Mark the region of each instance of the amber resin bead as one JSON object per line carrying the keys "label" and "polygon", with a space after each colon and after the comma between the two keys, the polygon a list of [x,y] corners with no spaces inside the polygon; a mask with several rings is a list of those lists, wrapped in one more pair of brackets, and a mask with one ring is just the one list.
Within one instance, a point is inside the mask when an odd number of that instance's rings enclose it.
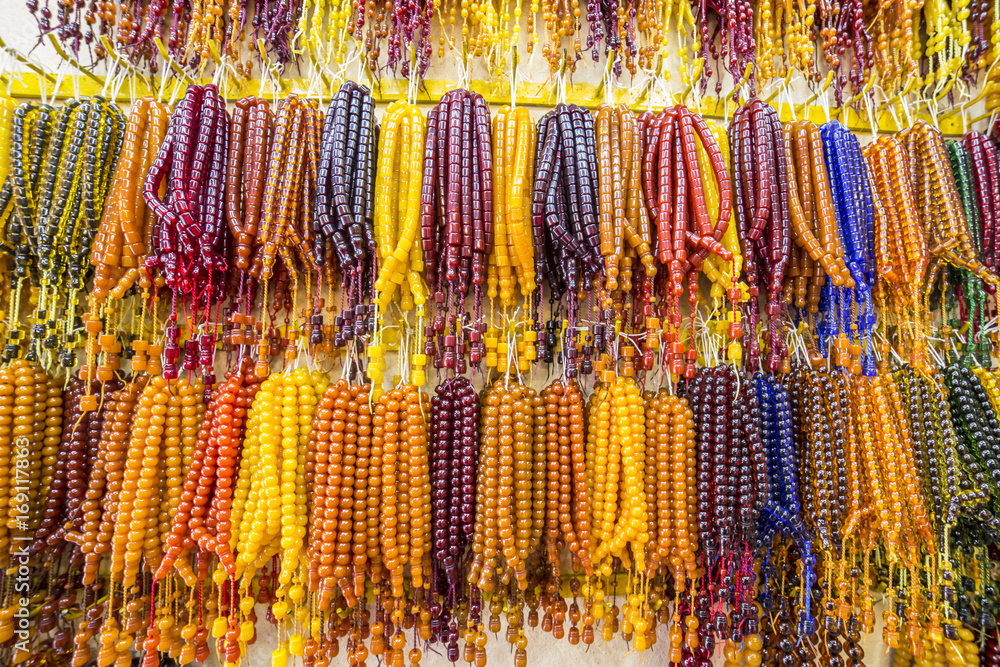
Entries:
{"label": "amber resin bead", "polygon": [[8,529],[8,520],[10,516],[10,499],[14,482],[13,473],[14,439],[15,377],[13,369],[9,368],[0,369],[0,464],[0,499],[0,563],[6,562],[10,540],[10,533]]}
{"label": "amber resin bead", "polygon": [[[63,421],[63,390],[59,383],[48,377],[46,376],[47,393],[39,395],[39,400],[44,399],[44,404],[38,412],[42,413],[44,420],[42,427],[38,430],[42,431],[41,453],[41,475],[38,496],[38,507],[33,522],[36,528],[45,502],[48,498],[61,448]],[[36,541],[38,536],[36,531]]]}
{"label": "amber resin bead", "polygon": [[36,417],[36,393],[47,393],[47,388],[44,383],[38,386],[38,378],[34,363],[21,359],[12,364],[14,388],[13,423],[13,449],[11,459],[11,468],[15,473],[11,482],[19,494],[24,494],[26,502],[20,504],[21,512],[15,510],[16,505],[11,506],[7,524],[7,528],[13,541],[24,536],[30,523],[31,509],[35,502],[40,478],[40,451],[35,447]]}
{"label": "amber resin bead", "polygon": [[[49,544],[50,539],[53,545],[64,539],[66,533],[62,520],[65,514],[76,515],[83,496],[87,480],[87,441],[86,437],[89,415],[82,414],[79,409],[79,402],[84,390],[84,382],[79,378],[71,378],[64,393],[56,386],[50,388],[60,392],[57,405],[52,395],[50,399],[53,418],[58,413],[59,440],[57,444],[58,450],[50,478],[47,483],[43,477],[43,503],[40,523],[35,534],[36,543],[30,547],[36,552]],[[63,432],[62,427],[63,416],[70,424],[77,425],[78,421],[83,422],[77,427]],[[55,427],[55,419],[50,427],[48,415],[46,429]]]}
{"label": "amber resin bead", "polygon": [[480,465],[477,483],[476,515],[472,549],[473,559],[469,575],[469,582],[488,592],[493,590],[497,564],[498,545],[497,500],[498,496],[497,479],[499,463],[499,422],[501,397],[498,389],[487,391],[483,399],[481,438],[478,460]]}
{"label": "amber resin bead", "polygon": [[405,388],[406,402],[406,424],[410,472],[407,480],[410,511],[410,551],[411,581],[416,588],[422,587],[424,573],[429,570],[430,548],[430,527],[431,519],[428,447],[428,421],[430,413],[428,396],[412,384],[407,384]]}
{"label": "amber resin bead", "polygon": [[379,527],[379,540],[383,563],[389,574],[393,597],[400,598],[403,593],[403,569],[407,563],[408,550],[399,549],[401,542],[408,547],[408,523],[400,505],[400,497],[405,490],[402,486],[398,467],[405,441],[400,437],[402,426],[400,418],[404,393],[398,388],[382,395],[379,399],[379,406],[384,409],[384,425],[375,427],[376,438],[381,435],[383,449],[381,483],[381,513]]}
{"label": "amber resin bead", "polygon": [[337,516],[340,490],[339,479],[339,470],[341,458],[334,453],[333,446],[342,448],[343,430],[333,431],[333,424],[343,425],[343,419],[334,420],[339,393],[347,387],[347,381],[339,381],[328,386],[317,405],[307,455],[307,462],[311,455],[315,462],[306,482],[313,490],[308,531],[307,552],[312,580],[311,588],[321,591],[320,609],[328,608],[334,591],[333,568],[336,535],[333,529]]}
{"label": "amber resin bead", "polygon": [[117,515],[111,540],[111,569],[113,580],[122,582],[124,586],[130,587],[138,576],[140,563],[147,534],[147,528],[152,524],[153,496],[158,486],[159,454],[169,401],[168,382],[165,378],[155,378],[146,386],[139,398],[126,452],[122,480],[117,503]]}
{"label": "amber resin bead", "polygon": [[561,484],[562,472],[560,462],[560,399],[564,391],[562,381],[556,380],[540,394],[544,402],[545,414],[545,447],[546,455],[544,539],[546,557],[554,575],[560,571],[559,552],[561,539],[566,540],[570,548],[579,548],[574,535],[572,540],[561,534],[564,505],[562,501]]}

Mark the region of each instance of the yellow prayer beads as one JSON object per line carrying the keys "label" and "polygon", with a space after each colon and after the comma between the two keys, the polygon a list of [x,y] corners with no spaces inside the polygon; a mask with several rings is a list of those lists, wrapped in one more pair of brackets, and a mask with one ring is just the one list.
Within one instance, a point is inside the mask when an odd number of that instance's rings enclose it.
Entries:
{"label": "yellow prayer beads", "polygon": [[380,311],[384,313],[398,289],[400,307],[404,310],[412,309],[415,304],[422,314],[427,298],[427,289],[421,277],[423,269],[423,253],[418,237],[420,229],[421,193],[423,181],[424,140],[426,133],[426,119],[418,107],[397,102],[389,106],[383,119],[378,156],[374,220],[379,259],[382,265],[376,282],[377,300]]}
{"label": "yellow prayer beads", "polygon": [[[596,420],[590,427],[598,431],[593,524],[597,532],[596,546],[592,556],[596,570],[605,576],[611,576],[611,557],[634,562],[636,571],[645,572],[645,546],[649,539],[644,482],[645,448],[645,419],[642,398],[637,386],[631,378],[621,377],[608,387],[598,403]],[[606,443],[601,436],[605,431],[609,432]],[[602,476],[600,468],[606,465],[606,471]],[[626,547],[631,547],[631,559],[628,552]],[[606,447],[606,456],[600,455]]]}
{"label": "yellow prayer beads", "polygon": [[525,107],[502,107],[493,118],[494,180],[494,246],[490,255],[487,272],[488,294],[493,299],[498,293],[501,306],[507,308],[517,305],[514,290],[515,281],[526,298],[535,288],[534,251],[532,242],[530,202],[533,185],[535,142],[535,127]]}

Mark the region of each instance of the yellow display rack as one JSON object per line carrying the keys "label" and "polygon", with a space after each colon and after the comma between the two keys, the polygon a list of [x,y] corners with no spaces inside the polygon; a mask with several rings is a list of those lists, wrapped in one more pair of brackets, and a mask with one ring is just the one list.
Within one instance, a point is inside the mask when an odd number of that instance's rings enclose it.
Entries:
{"label": "yellow display rack", "polygon": [[[28,71],[14,76],[12,81],[0,83],[9,84],[11,97],[25,99],[70,99],[76,95],[87,96],[100,95],[105,89],[104,80],[91,74],[64,77],[58,88],[41,74]],[[824,105],[779,103],[775,100],[782,121],[807,120],[820,124],[835,118],[856,133],[872,133],[872,120],[863,108],[860,112],[852,106],[828,107]],[[289,95],[316,96],[316,81],[302,78],[281,78],[272,80],[231,81],[225,88],[228,98],[233,101],[248,95],[282,98]],[[608,98],[615,104],[623,103],[637,111],[644,111],[651,105],[645,95],[626,88],[614,88],[606,95],[601,86],[590,84],[570,84],[565,87],[565,102],[594,109]],[[185,74],[161,83],[144,76],[134,76],[121,85],[114,97],[120,104],[128,104],[132,98],[163,95],[167,99],[191,83],[208,84],[212,79],[194,79]],[[553,107],[558,101],[553,82],[522,82],[518,83],[516,95],[517,104],[530,107]],[[408,98],[408,81],[404,79],[382,79],[371,86],[375,103],[384,104]],[[510,104],[510,82],[475,80],[468,83],[468,88],[483,95],[488,103],[494,105]],[[730,98],[705,97],[700,99],[695,107],[703,116],[719,120],[732,118],[737,106]],[[924,120],[938,126],[945,136],[961,136],[966,130],[967,121],[955,113],[935,118],[925,112],[912,115],[912,121]],[[447,80],[425,80],[414,97],[417,104],[434,104],[447,92],[456,87],[456,82]],[[910,119],[900,112],[892,113],[884,106],[873,112],[878,134],[892,134],[907,126]],[[329,99],[336,82],[320,81],[324,98]],[[696,103],[686,96],[676,95],[675,102],[683,100],[694,109]]]}

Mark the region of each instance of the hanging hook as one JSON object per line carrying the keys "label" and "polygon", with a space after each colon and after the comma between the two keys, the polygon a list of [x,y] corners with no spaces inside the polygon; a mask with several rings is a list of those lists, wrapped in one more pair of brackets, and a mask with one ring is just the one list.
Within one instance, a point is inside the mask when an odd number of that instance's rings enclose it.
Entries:
{"label": "hanging hook", "polygon": [[979,93],[975,96],[957,107],[954,107],[949,111],[943,114],[942,118],[947,119],[956,113],[963,113],[967,112],[969,108],[983,99],[990,93],[992,87],[989,85],[990,79],[990,75],[1000,59],[994,59],[988,68],[983,79],[984,83]]}
{"label": "hanging hook", "polygon": [[134,65],[128,61],[129,60],[116,50],[110,39],[105,35],[101,35],[101,44],[104,48],[104,52],[116,63],[120,66],[129,70],[146,84],[146,90],[153,91],[153,78],[146,79],[145,75]]}
{"label": "hanging hook", "polygon": [[866,108],[870,132],[873,139],[877,137],[878,133],[878,123],[875,114],[871,97],[867,96],[864,99],[864,103]]}
{"label": "hanging hook", "polygon": [[804,110],[815,101],[817,100],[820,94],[824,94],[832,84],[834,73],[831,69],[828,74],[822,86],[803,102],[795,107],[795,111],[796,117],[800,117]]}
{"label": "hanging hook", "polygon": [[167,50],[160,37],[156,36],[154,40],[158,50],[165,61],[180,79],[184,81],[188,85],[194,85],[195,81],[187,73],[174,59],[172,55]]}

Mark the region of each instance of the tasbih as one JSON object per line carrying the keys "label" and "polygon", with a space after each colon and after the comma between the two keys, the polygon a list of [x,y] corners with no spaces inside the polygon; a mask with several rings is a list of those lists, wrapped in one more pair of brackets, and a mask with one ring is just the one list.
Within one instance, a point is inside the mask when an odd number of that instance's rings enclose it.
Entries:
{"label": "tasbih", "polygon": [[[417,236],[423,213],[422,207],[425,161],[423,143],[427,131],[425,117],[413,106],[398,104],[389,109],[385,118],[383,139],[379,149],[379,173],[381,177],[375,184],[375,240],[380,250],[378,278],[375,282],[378,309],[385,313],[393,300],[397,300],[402,311],[417,310],[418,334],[423,334],[419,326],[428,313],[428,289],[421,276],[421,269],[427,272],[427,263],[433,261],[433,256],[424,250],[422,241]],[[368,373],[375,381],[381,377],[382,351],[377,343],[368,349],[380,363]],[[426,354],[414,359],[414,380],[419,387],[424,384],[422,367],[427,363]],[[398,182],[389,181],[393,174],[399,178]]]}
{"label": "tasbih", "polygon": [[[380,146],[379,125],[375,119],[372,99],[368,89],[349,82],[343,85],[334,97],[324,120],[317,165],[311,162],[317,159],[315,147],[308,156],[309,164],[308,179],[315,183],[315,194],[312,229],[304,229],[300,236],[307,245],[312,238],[312,262],[329,267],[330,249],[336,256],[343,276],[349,281],[348,300],[334,321],[338,331],[333,337],[333,345],[340,348],[351,342],[360,350],[371,335],[370,325],[375,309],[371,304],[371,284],[375,279],[376,234],[374,227],[376,218],[384,218],[385,196],[384,185],[376,180],[376,146]],[[321,320],[318,286],[310,320],[313,327],[310,342],[316,344],[321,338]],[[309,119],[313,127],[318,127],[319,119],[315,109]],[[307,202],[310,188],[306,187],[302,199]],[[388,127],[385,143],[390,141]],[[333,283],[332,276],[327,275],[328,283]]]}
{"label": "tasbih", "polygon": [[990,54],[999,39],[987,0],[940,2],[914,7],[898,0],[884,0],[870,7],[858,0],[823,2],[809,0],[786,6],[772,0],[736,1],[701,7],[661,0],[633,0],[617,5],[604,0],[562,2],[527,0],[500,7],[481,1],[399,3],[304,0],[275,0],[256,5],[245,0],[203,0],[172,5],[161,0],[112,2],[105,0],[26,0],[25,5],[37,25],[39,39],[52,38],[70,61],[146,67],[154,74],[180,71],[200,78],[209,72],[243,86],[254,71],[253,53],[265,78],[288,66],[309,68],[315,78],[358,61],[377,79],[384,72],[417,81],[428,75],[435,57],[480,63],[491,76],[516,72],[518,48],[531,55],[539,43],[550,75],[586,69],[589,59],[610,79],[664,76],[663,62],[678,57],[683,85],[705,93],[713,79],[717,96],[748,87],[760,94],[769,84],[799,76],[831,95],[838,105],[848,106],[862,97],[872,102],[876,84],[889,100],[919,92],[924,99],[977,99],[965,87],[986,72],[988,108],[996,107],[996,75],[990,66]]}
{"label": "tasbih", "polygon": [[[586,111],[580,107],[561,105],[544,116],[538,123],[537,165],[532,204],[532,225],[534,246],[548,249],[535,255],[535,272],[537,283],[548,286],[553,298],[558,298],[564,294],[570,299],[569,327],[575,324],[575,298],[584,286],[592,284],[594,275],[598,268],[599,238],[598,213],[599,175],[592,160],[596,143],[594,125]],[[641,247],[640,232],[632,229],[632,241]],[[645,230],[646,257],[649,253],[648,245],[649,228],[647,223]]]}
{"label": "tasbih", "polygon": [[[839,287],[851,280],[847,270],[837,227],[832,195],[823,154],[823,147],[819,128],[809,122],[787,124],[784,128],[786,162],[788,166],[791,224],[794,242],[805,254],[792,251],[788,276],[794,275],[793,270],[797,268],[799,279],[795,284],[795,305],[801,308],[806,305],[804,298],[807,292],[809,312],[818,312],[821,289],[828,280],[835,287]],[[809,282],[814,277],[816,264],[825,274],[824,278]]]}
{"label": "tasbih", "polygon": [[[727,665],[864,663],[863,638],[877,628],[899,664],[992,660],[997,608],[994,548],[1000,535],[1000,375],[989,365],[995,336],[995,145],[974,131],[953,142],[922,121],[864,146],[841,122],[780,121],[777,109],[752,96],[725,128],[680,105],[638,114],[625,105],[561,106],[536,117],[522,104],[490,111],[484,96],[464,90],[449,91],[431,111],[397,101],[377,120],[373,93],[360,83],[338,82],[331,100],[241,98],[230,112],[214,86],[191,87],[173,110],[156,98],[137,99],[125,115],[100,98],[1,107],[2,210],[7,358],[0,373],[0,556],[9,569],[0,615],[0,651],[14,662],[120,665],[138,653],[143,665],[253,659],[263,619],[277,626],[274,664],[330,665],[343,650],[352,664],[418,665],[428,652],[485,666],[489,645],[508,644],[516,666],[527,664],[536,627],[575,646],[620,639],[637,651],[665,651],[671,662],[707,664],[720,652]],[[598,17],[625,67],[657,57],[655,20],[675,10],[653,3],[626,17],[606,7]],[[16,576],[27,570],[34,637],[16,647]],[[484,20],[470,33],[482,48],[513,39],[507,22],[476,4]],[[384,20],[419,44],[418,5]],[[959,52],[949,42],[931,55],[950,68]]]}
{"label": "tasbih", "polygon": [[[875,320],[873,293],[876,260],[874,238],[874,217],[873,176],[864,167],[864,158],[859,141],[838,121],[822,125],[821,134],[831,192],[836,206],[837,227],[831,231],[838,235],[843,254],[842,258],[854,287],[843,287],[839,293],[827,287],[827,305],[833,305],[828,336],[836,336],[842,364],[846,363],[845,348],[851,356],[852,372],[857,372],[857,362],[868,375],[874,371],[874,347],[872,336]],[[848,311],[852,299],[857,305],[857,321]],[[839,300],[840,312],[835,307]]]}
{"label": "tasbih", "polygon": [[[480,364],[485,356],[484,334],[487,327],[482,323],[483,285],[487,285],[487,295],[495,300],[499,283],[501,303],[509,304],[512,295],[509,284],[510,258],[507,237],[506,180],[494,168],[492,147],[505,146],[508,136],[491,129],[489,110],[483,96],[459,90],[446,95],[430,113],[423,160],[423,180],[420,201],[420,237],[424,263],[424,278],[433,296],[432,320],[425,329],[424,356],[438,368],[448,368],[464,374],[467,363]],[[475,326],[458,312],[472,290]],[[493,124],[498,127],[505,115],[502,109]],[[528,144],[525,135],[522,155],[526,160]]]}
{"label": "tasbih", "polygon": [[[704,262],[712,252],[722,262],[733,262],[733,253],[720,243],[728,229],[732,213],[732,194],[729,175],[716,137],[705,122],[682,105],[662,112],[648,122],[642,166],[642,189],[646,207],[653,214],[649,224],[655,228],[655,247],[657,259],[669,268],[662,287],[670,324],[665,336],[672,374],[693,375],[696,351],[692,345],[685,352],[681,334],[680,298],[685,277],[689,304],[697,300],[697,281]],[[712,171],[702,173],[704,159],[699,161],[699,145],[705,154]],[[710,211],[704,182],[715,180],[715,186],[707,189],[715,206]],[[738,298],[731,280],[728,296],[734,303]]]}
{"label": "tasbih", "polygon": [[786,353],[778,325],[784,304],[780,295],[790,257],[791,223],[789,188],[789,167],[783,147],[783,137],[775,109],[755,98],[739,109],[730,128],[730,137],[736,186],[734,190],[734,212],[744,250],[744,263],[751,299],[746,303],[744,344],[751,367],[757,362],[760,352],[754,332],[760,318],[756,296],[763,291],[766,295],[770,330],[767,369],[772,373],[779,370]]}
{"label": "tasbih", "polygon": [[[18,106],[14,111],[11,139],[9,200],[3,205],[12,207],[5,229],[5,249],[14,259],[15,284],[8,313],[18,313],[25,278],[41,287],[29,340],[19,328],[15,314],[7,325],[11,330],[4,353],[8,361],[19,355],[25,342],[36,358],[44,351],[60,348],[59,361],[66,368],[74,366],[75,357],[70,351],[77,343],[73,332],[76,306],[90,263],[91,249],[103,211],[109,183],[124,139],[125,120],[118,108],[99,98],[82,102],[73,100],[57,113],[51,107],[28,104]],[[69,314],[59,339],[57,313],[64,306]]]}
{"label": "tasbih", "polygon": [[[165,283],[172,290],[171,321],[166,330],[164,377],[172,379],[177,376],[180,351],[178,344],[177,300],[187,298],[190,309],[205,308],[204,323],[211,327],[214,321],[210,306],[213,300],[220,301],[226,262],[226,224],[224,218],[225,164],[229,134],[229,117],[216,88],[209,85],[203,89],[192,87],[173,113],[164,139],[144,183],[143,196],[158,220],[151,233],[151,247],[145,262],[147,269],[162,271]],[[185,346],[183,368],[188,372],[203,366],[206,385],[212,385],[211,354],[215,344],[214,336],[205,333],[196,344],[192,339]],[[165,177],[170,198],[165,202],[158,193]]]}

